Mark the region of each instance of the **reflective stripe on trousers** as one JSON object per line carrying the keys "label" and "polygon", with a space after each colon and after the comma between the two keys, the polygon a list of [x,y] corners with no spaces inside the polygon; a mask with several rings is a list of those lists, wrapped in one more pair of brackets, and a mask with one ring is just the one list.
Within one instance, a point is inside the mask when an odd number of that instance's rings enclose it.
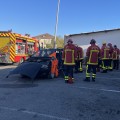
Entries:
{"label": "reflective stripe on trousers", "polygon": [[95,78],[96,76],[96,74],[92,74],[92,78]]}
{"label": "reflective stripe on trousers", "polygon": [[82,71],[83,70],[82,67],[82,62],[80,62],[80,66],[79,70]]}
{"label": "reflective stripe on trousers", "polygon": [[90,73],[87,72],[88,70],[88,64],[86,67],[86,76],[88,78],[90,78]]}
{"label": "reflective stripe on trousers", "polygon": [[65,81],[67,81],[69,77],[67,76],[64,77]]}

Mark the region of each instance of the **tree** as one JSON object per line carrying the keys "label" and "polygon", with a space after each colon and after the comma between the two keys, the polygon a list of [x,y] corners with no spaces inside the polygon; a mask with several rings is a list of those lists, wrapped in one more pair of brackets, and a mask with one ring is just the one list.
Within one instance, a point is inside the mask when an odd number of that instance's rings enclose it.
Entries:
{"label": "tree", "polygon": [[51,44],[46,44],[46,48],[51,49],[49,48],[53,48],[54,44],[54,40],[51,40]]}
{"label": "tree", "polygon": [[[57,48],[63,48],[64,46],[64,41],[63,37],[59,36],[57,36],[56,39],[56,44]],[[51,42],[51,44],[46,44],[46,48],[53,48],[54,46],[54,39],[52,39]]]}
{"label": "tree", "polygon": [[56,38],[56,42],[57,48],[63,48],[64,46],[64,40],[61,36],[57,36]]}

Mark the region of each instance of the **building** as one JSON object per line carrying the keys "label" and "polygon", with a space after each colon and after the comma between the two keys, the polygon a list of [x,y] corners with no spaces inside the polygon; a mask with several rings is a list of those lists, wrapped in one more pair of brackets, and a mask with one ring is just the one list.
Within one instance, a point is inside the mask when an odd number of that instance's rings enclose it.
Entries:
{"label": "building", "polygon": [[47,44],[48,45],[50,46],[52,43],[52,41],[54,38],[55,37],[47,33],[44,34],[42,34],[34,37],[37,38],[39,40],[39,44],[41,48],[47,48]]}
{"label": "building", "polygon": [[71,38],[73,40],[74,44],[78,44],[77,45],[82,47],[84,49],[84,53],[88,47],[89,45],[90,47],[90,41],[91,39],[95,39],[97,43],[98,46],[101,47],[104,40],[106,43],[112,43],[113,45],[117,45],[118,48],[120,48],[120,28],[116,29],[106,30],[100,31],[90,32],[86,33],[74,34],[65,35],[64,38],[64,44],[66,44],[68,39]]}

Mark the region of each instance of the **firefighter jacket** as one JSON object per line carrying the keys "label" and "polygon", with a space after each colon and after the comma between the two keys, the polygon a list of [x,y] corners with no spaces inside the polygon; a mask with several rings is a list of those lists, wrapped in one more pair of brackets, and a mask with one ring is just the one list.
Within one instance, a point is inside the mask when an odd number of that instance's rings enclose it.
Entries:
{"label": "firefighter jacket", "polygon": [[104,44],[101,48],[101,59],[104,60],[108,60],[109,58],[110,49],[105,45]]}
{"label": "firefighter jacket", "polygon": [[118,48],[114,48],[113,51],[113,60],[119,60],[119,56],[120,52]]}
{"label": "firefighter jacket", "polygon": [[77,54],[78,60],[83,60],[84,52],[83,54],[83,49],[81,47],[77,47]]}
{"label": "firefighter jacket", "polygon": [[109,53],[109,59],[112,59],[113,55],[113,47],[111,45],[110,47],[109,50],[110,48]]}
{"label": "firefighter jacket", "polygon": [[100,56],[100,49],[97,45],[93,44],[90,45],[92,46],[89,46],[86,53],[86,57],[88,57],[88,60],[87,64],[96,65],[98,65],[98,60]]}
{"label": "firefighter jacket", "polygon": [[64,59],[64,65],[75,65],[75,60],[77,60],[77,50],[75,45],[73,44],[68,44],[66,45],[65,46],[63,50],[62,59],[63,61]]}

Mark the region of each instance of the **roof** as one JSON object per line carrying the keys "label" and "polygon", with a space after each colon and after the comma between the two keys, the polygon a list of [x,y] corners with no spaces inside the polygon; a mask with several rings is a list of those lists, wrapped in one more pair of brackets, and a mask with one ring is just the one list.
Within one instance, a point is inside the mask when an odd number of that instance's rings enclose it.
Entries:
{"label": "roof", "polygon": [[[0,31],[0,36],[5,36],[9,37],[10,35],[10,38],[12,33],[12,37],[16,37],[16,38],[23,39],[29,41],[33,41],[31,42],[35,41],[34,42],[39,40],[33,37],[29,37],[31,36],[29,34],[21,35],[23,34],[14,33],[11,31]],[[14,35],[15,36],[13,36],[13,35]]]}
{"label": "roof", "polygon": [[84,33],[73,34],[65,35],[66,36],[72,36],[81,35],[85,35],[95,33],[108,32],[112,31],[116,31],[120,30],[120,28],[116,28],[118,29],[114,29],[106,30],[96,31]]}
{"label": "roof", "polygon": [[42,35],[35,36],[35,38],[40,39],[53,39],[55,37],[47,33],[44,34],[40,34]]}

